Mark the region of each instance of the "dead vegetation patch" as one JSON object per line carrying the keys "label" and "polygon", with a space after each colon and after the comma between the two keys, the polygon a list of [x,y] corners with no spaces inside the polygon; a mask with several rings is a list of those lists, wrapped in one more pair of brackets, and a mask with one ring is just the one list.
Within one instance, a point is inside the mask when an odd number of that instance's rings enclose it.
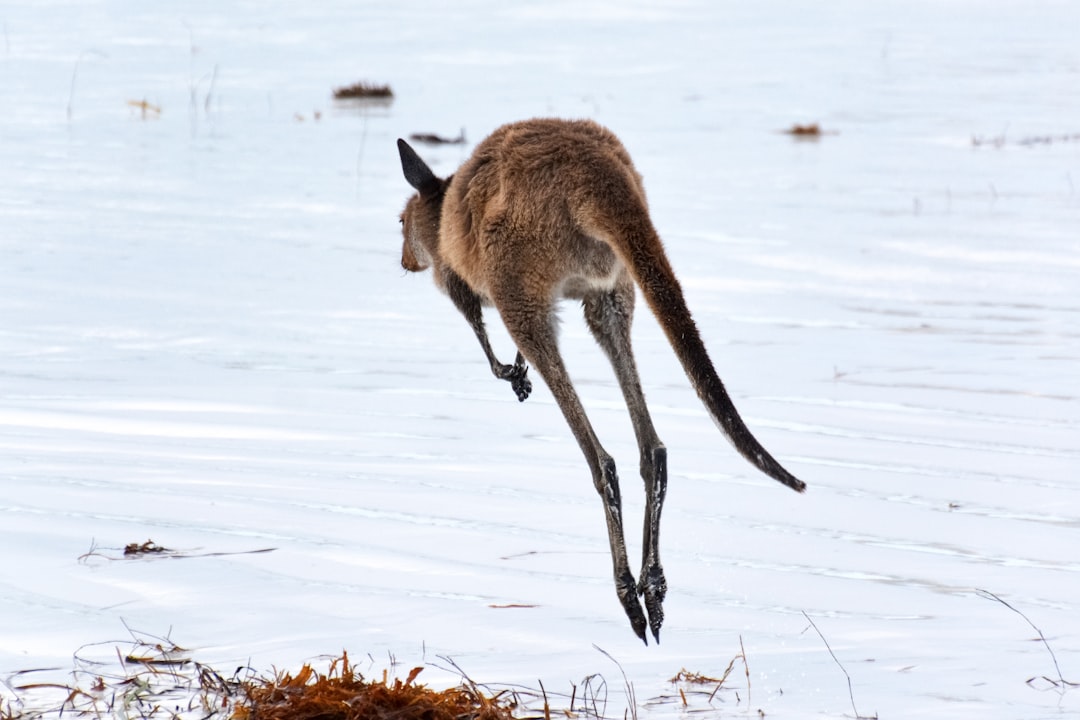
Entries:
{"label": "dead vegetation patch", "polygon": [[1029,148],[1043,146],[1049,146],[1073,143],[1080,143],[1080,133],[1067,133],[1047,135],[1033,135],[1021,137],[1015,140],[1009,139],[1004,132],[1000,134],[991,136],[973,135],[971,139],[972,148],[986,148],[1001,149],[1009,145],[1014,145]]}
{"label": "dead vegetation patch", "polygon": [[795,124],[786,129],[779,131],[780,133],[788,136],[798,141],[816,141],[826,136],[834,136],[839,134],[839,131],[826,129],[816,122],[815,123]]}
{"label": "dead vegetation patch", "polygon": [[58,668],[25,670],[0,681],[14,695],[0,695],[0,720],[43,720],[47,718],[135,718],[151,720],[512,720],[520,695],[507,691],[490,695],[469,680],[447,690],[433,690],[415,682],[423,667],[413,668],[403,680],[383,671],[379,680],[368,680],[352,666],[345,652],[330,662],[327,672],[319,672],[307,663],[296,673],[280,672],[268,677],[256,675],[250,668],[240,667],[229,677],[193,660],[190,652],[167,639],[134,632],[126,650],[112,643],[96,643],[77,650],[70,682],[57,682],[50,678],[39,681],[35,677]]}
{"label": "dead vegetation patch", "polygon": [[663,695],[650,701],[650,705],[660,704],[656,701],[679,704],[685,712],[693,710],[691,699],[703,699],[707,707],[713,707],[714,701],[721,690],[730,690],[734,693],[737,704],[741,704],[743,699],[738,689],[724,686],[738,663],[742,664],[745,675],[746,704],[748,709],[751,701],[751,689],[749,667],[741,635],[739,641],[740,652],[732,657],[724,671],[719,678],[688,670],[684,667],[669,680],[678,695]]}
{"label": "dead vegetation patch", "polygon": [[145,99],[141,100],[128,100],[127,105],[138,111],[142,120],[155,119],[160,117],[162,113],[162,109],[160,105],[156,105],[149,102]]}
{"label": "dead vegetation patch", "polygon": [[78,557],[79,563],[88,564],[94,561],[105,560],[109,561],[158,558],[183,559],[269,553],[277,548],[262,548],[251,550],[229,551],[205,551],[201,549],[181,550],[174,549],[160,545],[151,539],[144,542],[129,543],[122,548],[112,548],[99,546],[96,541],[92,541],[89,550]]}
{"label": "dead vegetation patch", "polygon": [[392,99],[393,93],[389,85],[372,83],[364,81],[360,81],[346,86],[338,87],[333,89],[333,98],[337,100],[378,99]]}
{"label": "dead vegetation patch", "polygon": [[409,136],[411,140],[418,142],[432,145],[447,144],[466,144],[465,130],[463,128],[458,136],[451,138],[432,133],[414,133]]}
{"label": "dead vegetation patch", "polygon": [[6,697],[0,693],[0,720],[41,720],[67,717],[100,719],[105,717],[174,720],[217,717],[228,718],[241,685],[239,678],[242,668],[230,679],[193,660],[190,651],[175,644],[167,637],[158,637],[131,631],[132,636],[132,641],[93,643],[80,648],[73,654],[73,668],[64,677],[71,678],[65,682],[57,682],[53,675],[59,668],[38,668],[21,671],[0,680],[0,688],[8,688],[12,694]]}
{"label": "dead vegetation patch", "polygon": [[126,557],[138,556],[150,554],[162,554],[174,551],[157,544],[152,540],[148,539],[145,543],[130,543],[124,547],[123,555]]}
{"label": "dead vegetation patch", "polygon": [[296,674],[282,673],[269,679],[246,683],[243,687],[244,698],[230,717],[234,720],[512,720],[515,706],[498,696],[487,696],[476,687],[466,684],[446,690],[436,691],[414,682],[424,667],[414,667],[404,679],[390,679],[385,670],[380,681],[368,681],[350,665],[347,653],[332,661],[326,674],[318,673],[307,663]]}
{"label": "dead vegetation patch", "polygon": [[726,679],[727,674],[722,678],[717,678],[711,677],[695,672],[688,671],[687,669],[683,668],[673,677],[668,681],[674,684],[683,683],[697,685],[721,683]]}
{"label": "dead vegetation patch", "polygon": [[810,124],[795,124],[783,132],[792,136],[799,137],[816,138],[821,136],[823,132],[819,124],[814,123]]}

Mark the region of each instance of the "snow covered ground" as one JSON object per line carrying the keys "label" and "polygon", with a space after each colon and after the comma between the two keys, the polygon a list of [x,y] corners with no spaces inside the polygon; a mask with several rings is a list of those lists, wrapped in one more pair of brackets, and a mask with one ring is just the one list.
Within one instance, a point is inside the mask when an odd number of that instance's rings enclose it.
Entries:
{"label": "snow covered ground", "polygon": [[[209,665],[289,668],[339,650],[414,663],[449,655],[476,680],[564,689],[599,671],[612,685],[610,715],[621,716],[621,676],[595,644],[619,660],[641,701],[667,692],[678,669],[719,675],[744,642],[753,694],[717,696],[715,711],[799,718],[852,714],[846,678],[802,613],[813,618],[849,674],[859,713],[890,717],[1058,718],[1080,712],[1080,690],[1057,692],[1052,657],[1023,618],[975,591],[996,592],[1043,630],[1066,679],[1080,679],[1080,4],[1065,2],[680,2],[238,3],[14,2],[0,10],[0,680],[26,668],[63,680],[80,645],[127,638],[127,627],[171,637]],[[542,382],[524,405],[490,375],[470,330],[427,277],[402,274],[397,215],[407,196],[393,141],[412,132],[467,133],[468,145],[419,148],[438,173],[451,173],[479,139],[503,122],[539,115],[597,118],[620,135],[645,178],[655,217],[715,362],[752,430],[811,489],[800,497],[753,471],[717,434],[644,306],[634,330],[643,379],[672,470],[661,545],[670,588],[661,645],[645,647],[634,637],[613,593],[603,515],[579,452]],[[643,509],[632,432],[611,371],[570,304],[563,313],[563,350],[602,441],[621,465],[627,521],[636,528]],[[392,104],[336,105],[330,88],[360,80],[391,84]],[[116,560],[125,544],[149,540],[200,558]],[[811,121],[833,134],[802,142],[779,131]],[[504,330],[489,318],[498,354],[513,354]],[[677,703],[646,711],[651,718],[681,715]]]}

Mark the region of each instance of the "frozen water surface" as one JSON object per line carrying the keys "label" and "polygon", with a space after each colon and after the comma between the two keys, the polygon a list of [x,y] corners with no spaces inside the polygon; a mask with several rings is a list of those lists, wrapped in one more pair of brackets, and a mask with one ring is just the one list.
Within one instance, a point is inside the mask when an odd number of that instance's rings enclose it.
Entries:
{"label": "frozen water surface", "polygon": [[[890,717],[1064,718],[1080,711],[1080,690],[1060,693],[1031,677],[1058,677],[1047,651],[1020,616],[974,592],[983,587],[1020,609],[1046,634],[1066,679],[1080,680],[1080,79],[1080,6],[1066,2],[754,3],[371,3],[139,3],[121,2],[6,2],[0,17],[0,675],[49,666],[61,680],[81,644],[127,637],[123,626],[171,636],[212,666],[290,667],[342,648],[413,663],[448,654],[476,679],[563,689],[598,671],[611,683],[609,714],[621,716],[620,675],[594,643],[620,661],[641,700],[661,695],[679,668],[719,675],[744,641],[753,695],[726,693],[709,712],[803,718],[851,715],[846,679],[802,614],[811,615],[849,673],[859,713]],[[470,330],[428,279],[401,273],[397,215],[407,195],[393,140],[413,132],[467,133],[468,145],[420,149],[438,173],[451,173],[481,138],[503,122],[540,115],[596,118],[620,134],[645,178],[655,218],[713,356],[741,411],[767,448],[811,485],[801,497],[758,474],[720,438],[644,308],[634,329],[644,384],[671,461],[662,548],[670,588],[662,644],[645,648],[634,638],[613,593],[602,511],[579,452],[543,384],[523,406],[489,372]],[[602,440],[620,464],[633,563],[643,503],[632,432],[610,369],[570,304],[563,311],[563,350]],[[195,554],[276,550],[175,560],[78,560],[94,544],[106,555],[145,539]],[[392,104],[335,105],[330,88],[364,79],[393,86]],[[800,142],[778,131],[812,121],[831,134]],[[492,317],[493,340],[502,358],[513,355],[506,334]],[[665,718],[684,712],[671,702],[643,712]]]}

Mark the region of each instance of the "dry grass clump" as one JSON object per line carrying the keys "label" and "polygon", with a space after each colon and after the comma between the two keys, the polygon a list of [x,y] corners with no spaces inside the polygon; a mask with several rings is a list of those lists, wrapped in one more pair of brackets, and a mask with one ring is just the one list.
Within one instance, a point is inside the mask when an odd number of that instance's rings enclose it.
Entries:
{"label": "dry grass clump", "polygon": [[160,105],[151,104],[145,99],[141,100],[128,100],[127,105],[139,111],[143,120],[159,118],[162,113],[162,109]]}
{"label": "dry grass clump", "polygon": [[[669,680],[678,692],[678,697],[684,710],[690,707],[690,698],[697,696],[703,697],[710,706],[721,689],[730,689],[724,687],[737,662],[742,663],[746,679],[747,704],[749,705],[751,688],[749,668],[744,646],[740,635],[740,652],[731,659],[721,677],[717,678],[683,668]],[[660,700],[673,700],[674,696],[661,696]],[[743,698],[735,691],[736,701],[741,703]],[[701,690],[701,686],[715,686],[709,693],[706,688]]]}
{"label": "dry grass clump", "polygon": [[141,555],[170,553],[174,552],[168,548],[158,545],[152,540],[148,540],[143,543],[130,543],[126,545],[123,551],[123,555],[128,557]]}
{"label": "dry grass clump", "polygon": [[733,660],[723,678],[715,678],[683,668],[674,676],[668,681],[673,684],[681,683],[694,684],[718,684],[724,682],[734,663]]}
{"label": "dry grass clump", "polygon": [[821,127],[816,123],[810,124],[796,124],[784,131],[787,134],[799,137],[820,137],[823,133]]}
{"label": "dry grass clump", "polygon": [[400,679],[389,680],[384,670],[382,681],[368,681],[349,664],[347,652],[332,662],[327,674],[320,674],[306,663],[296,674],[282,673],[271,679],[245,683],[243,688],[246,698],[237,705],[232,715],[232,720],[511,720],[513,705],[483,694],[475,686],[463,685],[443,691],[435,691],[414,682],[423,667],[413,668],[404,681]]}
{"label": "dry grass clump", "polygon": [[825,129],[820,124],[816,123],[795,124],[779,132],[792,138],[797,141],[817,141],[826,136],[834,136],[840,133],[835,130]]}
{"label": "dry grass clump", "polygon": [[410,140],[427,144],[437,145],[442,144],[466,144],[465,130],[463,128],[457,137],[447,137],[432,133],[413,133],[409,135]]}
{"label": "dry grass clump", "polygon": [[381,85],[362,81],[346,86],[338,87],[333,90],[333,97],[338,100],[371,98],[388,99],[393,97],[393,93],[389,85]]}
{"label": "dry grass clump", "polygon": [[94,643],[78,649],[73,656],[74,664],[69,681],[59,681],[52,675],[58,668],[40,668],[21,671],[0,680],[0,690],[7,689],[11,695],[0,694],[0,720],[51,720],[67,717],[100,720],[106,717],[118,720],[192,720],[226,716],[231,710],[243,680],[236,676],[227,679],[210,668],[191,659],[190,652],[165,637],[159,638],[132,631],[131,647],[125,652],[112,642]]}
{"label": "dry grass clump", "polygon": [[1001,149],[1011,143],[1028,148],[1040,146],[1048,146],[1080,142],[1080,133],[1068,133],[1053,135],[1038,135],[1022,137],[1014,141],[1007,138],[1004,132],[998,135],[990,136],[973,135],[971,139],[972,147],[978,148],[985,147],[991,147],[995,149]]}

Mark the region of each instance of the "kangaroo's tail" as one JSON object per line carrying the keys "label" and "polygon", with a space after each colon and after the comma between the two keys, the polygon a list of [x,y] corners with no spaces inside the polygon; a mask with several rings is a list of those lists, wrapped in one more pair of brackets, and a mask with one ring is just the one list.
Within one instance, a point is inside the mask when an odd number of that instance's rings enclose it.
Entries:
{"label": "kangaroo's tail", "polygon": [[652,225],[643,207],[641,213],[624,214],[616,222],[609,240],[642,290],[645,299],[657,318],[694,388],[714,421],[740,454],[764,473],[798,492],[805,491],[806,484],[786,470],[755,438],[739,415],[711,361],[684,298],[681,287],[665,254],[661,240]]}

